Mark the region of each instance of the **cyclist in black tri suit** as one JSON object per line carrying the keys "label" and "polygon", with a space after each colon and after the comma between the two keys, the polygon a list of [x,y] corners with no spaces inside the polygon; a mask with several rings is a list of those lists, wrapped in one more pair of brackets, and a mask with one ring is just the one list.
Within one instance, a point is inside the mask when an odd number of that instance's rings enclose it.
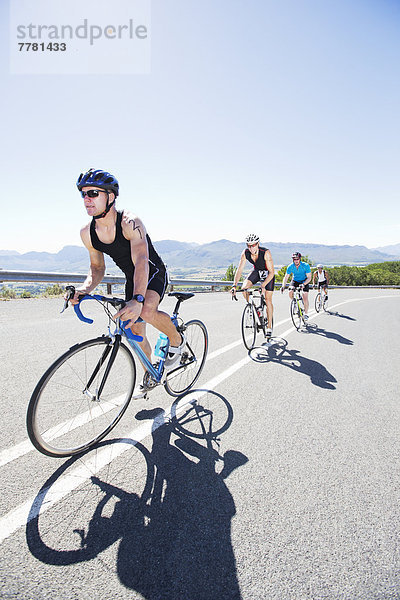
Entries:
{"label": "cyclist in black tri suit", "polygon": [[[275,278],[273,261],[269,249],[259,246],[259,237],[255,234],[249,234],[245,239],[247,247],[243,250],[234,279],[233,286],[231,292],[234,295],[246,261],[250,262],[254,267],[242,284],[242,290],[248,289],[258,282],[261,282],[261,289],[265,299],[267,307],[267,315],[269,324],[273,323],[273,309],[272,296],[274,289]],[[248,292],[244,292],[245,299],[248,303],[249,296]],[[271,335],[273,329],[267,328],[267,335]]]}
{"label": "cyclist in black tri suit", "polygon": [[[78,295],[91,292],[103,279],[105,272],[104,254],[109,255],[126,276],[125,292],[126,306],[114,315],[125,321],[129,320],[129,326],[135,334],[143,336],[142,349],[151,362],[151,347],[146,337],[146,321],[167,335],[170,341],[170,349],[164,366],[172,368],[179,360],[185,341],[172,322],[168,314],[159,310],[158,306],[163,298],[168,282],[167,272],[164,263],[154,248],[142,222],[138,217],[125,210],[117,211],[115,201],[119,193],[119,184],[115,177],[106,171],[92,169],[78,177],[77,186],[83,198],[86,211],[93,220],[81,229],[81,238],[90,255],[90,266],[88,275],[84,283],[77,289],[72,304],[78,303]],[[144,322],[135,323],[140,316]]]}

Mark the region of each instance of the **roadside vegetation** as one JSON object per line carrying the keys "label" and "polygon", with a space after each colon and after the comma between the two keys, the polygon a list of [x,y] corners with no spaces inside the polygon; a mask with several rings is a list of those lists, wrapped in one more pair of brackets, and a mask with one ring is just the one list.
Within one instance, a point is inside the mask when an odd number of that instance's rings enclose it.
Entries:
{"label": "roadside vegetation", "polygon": [[[329,276],[329,282],[331,285],[344,286],[358,286],[381,285],[400,285],[400,261],[389,261],[381,263],[374,263],[367,266],[360,267],[352,266],[341,266],[325,268]],[[286,265],[279,270],[276,276],[276,281],[281,282],[286,272]],[[311,267],[312,275],[316,270],[315,263],[308,257],[302,257],[303,261],[308,263]]]}

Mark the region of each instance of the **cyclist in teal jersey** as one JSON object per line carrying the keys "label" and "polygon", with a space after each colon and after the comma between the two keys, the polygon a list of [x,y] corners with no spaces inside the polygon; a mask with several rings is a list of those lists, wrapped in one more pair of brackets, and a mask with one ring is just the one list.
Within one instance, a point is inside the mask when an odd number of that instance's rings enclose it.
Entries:
{"label": "cyclist in teal jersey", "polygon": [[[283,293],[287,282],[291,274],[292,276],[292,284],[295,288],[301,285],[303,286],[303,294],[302,294],[305,312],[304,317],[306,321],[308,319],[309,299],[308,301],[309,285],[311,278],[311,269],[309,264],[301,261],[301,252],[294,252],[292,255],[292,263],[287,268],[286,273],[282,282],[281,291]],[[289,297],[293,299],[293,291],[289,289]]]}

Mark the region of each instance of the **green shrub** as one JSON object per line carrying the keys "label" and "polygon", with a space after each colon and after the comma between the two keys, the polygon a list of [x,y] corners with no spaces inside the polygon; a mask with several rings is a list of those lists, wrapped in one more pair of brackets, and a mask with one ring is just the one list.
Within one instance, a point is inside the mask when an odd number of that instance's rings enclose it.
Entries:
{"label": "green shrub", "polygon": [[0,289],[0,297],[6,299],[15,299],[17,296],[16,292],[11,288],[9,288],[3,285]]}
{"label": "green shrub", "polygon": [[55,296],[64,295],[65,291],[65,287],[60,285],[57,283],[46,287],[44,291],[44,295],[47,296]]}

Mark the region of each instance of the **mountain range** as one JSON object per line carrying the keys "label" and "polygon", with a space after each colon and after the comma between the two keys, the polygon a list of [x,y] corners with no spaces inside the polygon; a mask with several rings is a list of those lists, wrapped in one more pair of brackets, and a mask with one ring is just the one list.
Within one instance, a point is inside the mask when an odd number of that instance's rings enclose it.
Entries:
{"label": "mountain range", "polygon": [[[223,239],[205,244],[188,243],[171,240],[163,240],[153,243],[156,249],[166,264],[172,276],[195,276],[201,273],[224,273],[230,264],[237,266],[244,244]],[[261,245],[270,249],[276,268],[291,262],[292,251],[299,251],[317,263],[322,263],[327,266],[348,264],[353,265],[361,265],[392,260],[400,260],[400,244],[371,249],[364,246],[308,244],[304,243],[289,243],[266,242]],[[0,250],[0,269],[9,270],[86,273],[88,269],[88,252],[83,246],[66,246],[57,253],[41,252],[30,252],[22,254],[11,250]],[[121,273],[111,259],[106,256],[106,269],[109,274]]]}

